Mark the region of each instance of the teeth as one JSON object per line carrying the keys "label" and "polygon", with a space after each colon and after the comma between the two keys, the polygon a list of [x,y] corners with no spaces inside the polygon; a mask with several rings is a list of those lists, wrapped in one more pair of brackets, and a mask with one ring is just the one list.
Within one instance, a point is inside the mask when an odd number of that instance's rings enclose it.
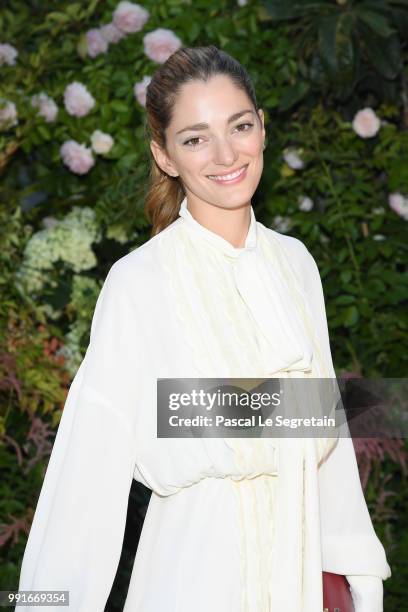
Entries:
{"label": "teeth", "polygon": [[245,169],[245,167],[231,174],[225,175],[223,176],[211,175],[210,174],[208,178],[221,181],[230,180],[231,180],[239,176]]}

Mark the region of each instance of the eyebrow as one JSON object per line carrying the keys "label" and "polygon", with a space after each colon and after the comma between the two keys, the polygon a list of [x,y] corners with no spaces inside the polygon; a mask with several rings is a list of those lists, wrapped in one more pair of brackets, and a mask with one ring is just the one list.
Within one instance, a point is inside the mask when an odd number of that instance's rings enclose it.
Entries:
{"label": "eyebrow", "polygon": [[[208,129],[210,126],[206,123],[199,123],[194,125],[186,127],[176,133],[176,135],[186,131],[198,131]],[[227,123],[229,124],[240,118],[244,114],[250,113],[254,114],[254,111],[250,109],[235,113],[228,118]]]}

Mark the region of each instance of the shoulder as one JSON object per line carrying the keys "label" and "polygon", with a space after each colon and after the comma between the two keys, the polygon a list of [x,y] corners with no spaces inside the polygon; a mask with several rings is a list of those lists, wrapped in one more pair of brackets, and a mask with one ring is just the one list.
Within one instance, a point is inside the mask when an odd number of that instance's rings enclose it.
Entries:
{"label": "shoulder", "polygon": [[260,229],[266,239],[270,241],[278,242],[289,258],[292,264],[299,269],[300,272],[304,272],[308,270],[314,272],[318,271],[317,265],[315,259],[308,249],[304,242],[299,239],[289,235],[280,233],[259,223]]}
{"label": "shoulder", "polygon": [[173,241],[176,237],[178,222],[176,221],[170,225],[159,233],[152,237],[143,244],[131,251],[114,262],[109,271],[105,282],[109,281],[111,285],[123,285],[129,287],[142,282],[154,282],[160,271],[163,248],[169,241]]}

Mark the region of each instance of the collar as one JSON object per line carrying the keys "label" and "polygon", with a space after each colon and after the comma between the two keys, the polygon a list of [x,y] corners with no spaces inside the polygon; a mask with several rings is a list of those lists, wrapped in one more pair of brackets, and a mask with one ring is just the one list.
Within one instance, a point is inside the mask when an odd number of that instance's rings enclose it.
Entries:
{"label": "collar", "polygon": [[250,225],[245,242],[244,247],[235,247],[229,242],[218,234],[205,227],[196,220],[191,214],[187,207],[187,197],[184,197],[180,205],[179,215],[183,220],[186,225],[203,238],[210,242],[220,250],[231,257],[236,257],[242,253],[254,249],[257,244],[257,223],[252,205],[250,211]]}

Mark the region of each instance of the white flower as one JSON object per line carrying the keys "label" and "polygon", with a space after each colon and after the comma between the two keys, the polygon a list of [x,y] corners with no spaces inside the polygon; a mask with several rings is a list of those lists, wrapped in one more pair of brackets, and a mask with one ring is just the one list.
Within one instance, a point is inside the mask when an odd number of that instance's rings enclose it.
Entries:
{"label": "white flower", "polygon": [[11,65],[9,66],[15,65],[16,61],[15,61],[18,56],[18,52],[16,48],[11,45],[7,43],[2,43],[4,44],[0,44],[0,66],[5,65]]}
{"label": "white flower", "polygon": [[93,151],[98,154],[104,154],[108,153],[111,149],[114,143],[113,139],[110,135],[99,130],[95,130],[91,136],[91,143]]}
{"label": "white flower", "polygon": [[377,234],[373,235],[373,240],[377,241],[381,241],[385,240],[385,236],[381,234]]}
{"label": "white flower", "polygon": [[73,140],[68,140],[60,147],[60,153],[64,164],[73,172],[80,175],[86,174],[93,166],[95,162],[91,150],[84,145],[80,144]]}
{"label": "white flower", "polygon": [[49,216],[42,218],[42,226],[46,229],[50,229],[54,227],[58,224],[59,221],[55,217]]}
{"label": "white flower", "polygon": [[284,233],[290,228],[290,220],[288,217],[284,217],[280,215],[276,215],[273,219],[273,223],[276,229],[276,231]]}
{"label": "white flower", "polygon": [[119,29],[113,23],[109,23],[104,25],[99,28],[101,34],[104,38],[109,44],[116,44],[122,39],[126,37],[126,33]]}
{"label": "white flower", "polygon": [[369,106],[357,112],[352,122],[352,126],[354,130],[360,137],[365,138],[370,138],[376,135],[380,129],[381,123],[379,119],[373,110]]}
{"label": "white flower", "polygon": [[126,33],[133,33],[141,30],[149,18],[149,12],[140,5],[127,1],[120,1],[113,14],[113,23],[118,29]]}
{"label": "white flower", "polygon": [[73,82],[65,88],[64,95],[64,103],[68,114],[78,117],[82,117],[88,114],[95,104],[95,100],[86,87],[86,86],[79,82]]}
{"label": "white flower", "polygon": [[0,98],[0,129],[6,130],[18,124],[18,115],[16,105],[12,102]]}
{"label": "white flower", "polygon": [[141,106],[145,107],[146,103],[146,97],[147,87],[151,81],[152,77],[145,74],[142,81],[138,82],[134,85],[134,93],[135,97]]}
{"label": "white flower", "polygon": [[293,169],[302,169],[304,166],[304,162],[300,157],[297,150],[293,148],[286,148],[283,153],[284,160],[289,167]]}
{"label": "white flower", "polygon": [[93,58],[103,53],[106,53],[108,49],[108,42],[101,32],[98,28],[92,28],[86,32],[87,50],[88,55]]}
{"label": "white flower", "polygon": [[408,220],[408,198],[398,192],[390,193],[388,200],[390,208],[405,220]]}
{"label": "white flower", "polygon": [[98,262],[91,247],[92,243],[100,242],[102,234],[97,224],[94,210],[88,207],[74,207],[65,218],[58,220],[51,218],[44,222],[48,227],[33,234],[27,244],[24,251],[23,263],[16,272],[16,280],[22,285],[22,289],[30,294],[40,292],[46,283],[50,286],[55,286],[55,277],[52,273],[55,268],[55,262],[61,261],[76,273],[93,268]]}
{"label": "white flower", "polygon": [[311,198],[304,196],[300,196],[299,199],[299,208],[301,211],[308,212],[313,209],[314,204],[313,200]]}
{"label": "white flower", "polygon": [[247,0],[237,0],[237,3],[240,7],[248,5],[247,4]]}
{"label": "white flower", "polygon": [[31,97],[31,103],[32,106],[39,109],[37,114],[45,119],[45,121],[49,123],[55,121],[58,113],[58,108],[54,100],[45,93],[42,92]]}
{"label": "white flower", "polygon": [[106,234],[107,238],[115,240],[120,243],[122,244],[126,243],[129,239],[128,235],[125,229],[122,225],[109,225],[107,229]]}

